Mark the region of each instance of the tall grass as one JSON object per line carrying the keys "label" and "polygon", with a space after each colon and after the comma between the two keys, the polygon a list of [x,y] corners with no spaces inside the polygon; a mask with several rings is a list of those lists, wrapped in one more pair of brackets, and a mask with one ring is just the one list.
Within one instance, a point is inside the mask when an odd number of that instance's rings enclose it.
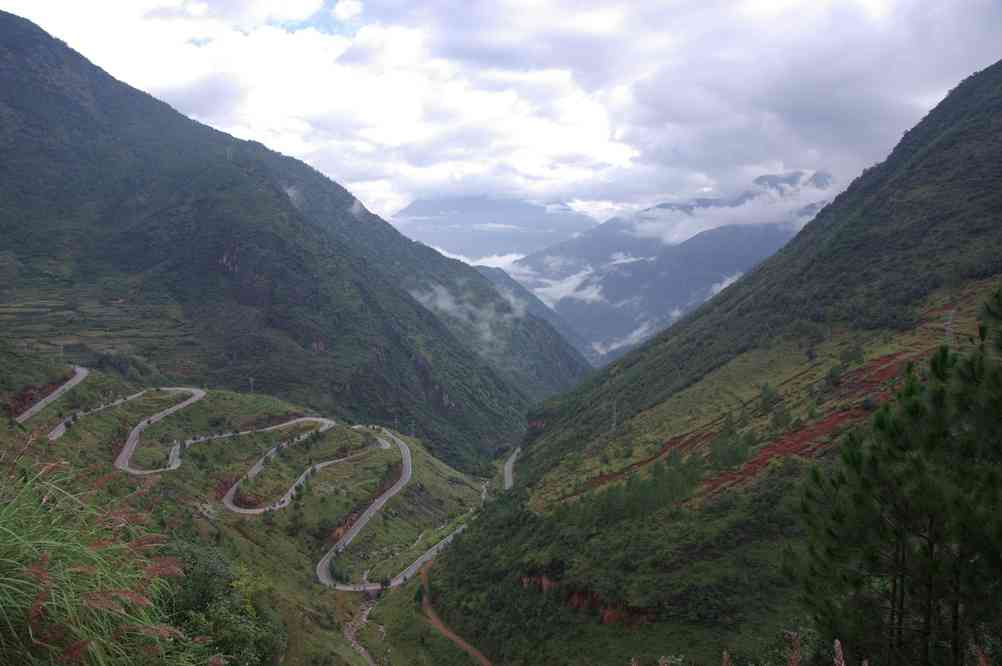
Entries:
{"label": "tall grass", "polygon": [[183,575],[178,562],[155,555],[164,538],[145,529],[145,515],[121,508],[99,509],[83,498],[67,491],[69,479],[47,465],[0,476],[0,663],[26,665],[59,663],[104,665],[147,664],[169,664],[175,666],[206,663],[198,648],[166,621],[169,598],[166,577]]}

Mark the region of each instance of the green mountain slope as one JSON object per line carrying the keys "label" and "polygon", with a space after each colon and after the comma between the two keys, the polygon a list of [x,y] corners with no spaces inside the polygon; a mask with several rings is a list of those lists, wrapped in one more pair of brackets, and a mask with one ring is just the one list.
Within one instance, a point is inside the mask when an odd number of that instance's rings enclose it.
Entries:
{"label": "green mountain slope", "polygon": [[[75,360],[138,367],[172,377],[270,392],[359,419],[411,425],[453,461],[471,460],[477,451],[509,442],[521,432],[527,400],[570,386],[588,367],[545,321],[508,316],[507,303],[480,274],[405,239],[383,221],[364,212],[348,192],[304,164],[194,122],[156,100],[117,81],[26,20],[0,12],[0,273],[4,278],[0,316],[4,337],[53,343]],[[502,322],[486,330],[501,342],[487,350],[466,333],[473,324],[433,314],[415,298],[438,285],[447,290],[465,282],[481,308]]]}
{"label": "green mountain slope", "polygon": [[473,268],[459,261],[447,258],[425,245],[408,239],[388,223],[368,211],[349,193],[318,172],[291,158],[276,156],[265,165],[274,181],[282,186],[306,220],[330,232],[413,297],[438,315],[448,328],[532,400],[537,401],[574,386],[590,368],[586,360],[542,317],[516,308]]}
{"label": "green mountain slope", "polygon": [[554,310],[547,305],[528,289],[500,268],[488,266],[475,266],[477,270],[494,284],[497,290],[518,308],[524,308],[529,314],[546,321],[567,341],[586,358],[593,353],[582,336]]}
{"label": "green mountain slope", "polygon": [[654,340],[548,405],[532,418],[547,421],[546,444],[535,448],[535,454],[552,461],[581,441],[591,439],[608,427],[608,405],[615,401],[626,418],[660,403],[746,351],[771,344],[775,339],[791,335],[809,346],[824,338],[834,325],[864,330],[906,330],[917,324],[920,303],[937,288],[1002,273],[1002,109],[1002,62],[964,81],[916,127],[907,133],[885,162],[868,169],[780,251],[741,280]]}
{"label": "green mountain slope", "polygon": [[[183,632],[172,640],[172,652],[194,649],[198,658],[177,660],[132,650],[132,656],[100,663],[131,664],[206,664],[214,654],[225,654],[230,663],[252,666],[365,663],[344,633],[370,601],[366,595],[328,590],[315,580],[315,565],[345,528],[403,471],[400,449],[376,447],[372,429],[339,423],[320,433],[316,423],[287,424],[290,419],[312,414],[311,409],[266,395],[211,389],[203,399],[161,419],[144,433],[131,462],[145,470],[167,462],[172,441],[257,429],[226,439],[202,439],[185,448],[178,467],[154,476],[134,477],[112,466],[124,435],[140,421],[187,398],[95,369],[84,380],[19,425],[0,424],[0,458],[4,460],[5,480],[0,489],[6,519],[12,493],[27,479],[58,482],[60,501],[27,495],[42,513],[6,523],[2,539],[4,579],[21,588],[29,577],[40,548],[50,552],[53,577],[67,573],[59,592],[75,603],[45,611],[46,622],[69,611],[72,633],[60,632],[45,646],[32,644],[28,621],[6,622],[0,632],[0,664],[55,663],[77,632],[87,631],[90,618],[103,623],[91,631],[118,646],[123,632],[100,614],[76,614],[76,594],[95,596],[108,584],[142,590],[166,616],[158,620]],[[471,516],[482,501],[485,481],[464,473],[433,457],[422,440],[398,434],[410,450],[413,477],[378,512],[336,560],[338,575],[354,582],[392,578]],[[42,355],[18,351],[0,341],[0,401],[69,374],[69,368]],[[283,494],[310,466],[339,458],[342,462],[315,469],[289,506],[260,515],[239,515],[223,502],[226,490],[279,442],[288,442],[252,480],[241,480],[238,502],[269,502]],[[98,551],[126,573],[154,561],[181,566],[183,575],[167,573],[172,589],[155,595],[149,580],[83,576],[63,564],[95,565]],[[64,546],[68,525],[86,528],[80,556]],[[71,414],[79,414],[62,436],[50,441],[45,435]],[[19,618],[26,617],[36,594],[15,596]],[[84,509],[101,519],[99,532],[79,520]],[[133,541],[139,526],[157,533],[149,542]],[[122,612],[114,617],[135,627],[136,615]],[[45,476],[37,472],[56,460],[59,471]],[[43,540],[30,538],[43,527],[55,531]],[[375,655],[386,649],[381,639],[370,648]],[[111,535],[123,541],[121,548],[109,548]],[[77,663],[99,663],[97,656],[90,656]],[[266,431],[260,429],[285,423],[287,427]],[[134,397],[113,405],[110,398]],[[312,438],[293,441],[312,431]]]}
{"label": "green mountain slope", "polygon": [[967,79],[905,137],[884,163],[867,170],[780,252],[663,334],[533,412],[515,475],[523,489],[492,508],[440,562],[437,604],[445,621],[491,656],[506,664],[532,664],[540,654],[555,664],[653,663],[662,655],[683,655],[697,663],[719,663],[721,649],[728,649],[736,663],[779,663],[784,631],[803,629],[806,615],[781,567],[783,549],[801,543],[796,490],[809,461],[831,455],[845,430],[864,424],[874,407],[888,399],[905,364],[924,360],[942,343],[963,347],[977,330],[976,312],[985,295],[998,286],[1002,263],[1002,69],[1001,62]]}

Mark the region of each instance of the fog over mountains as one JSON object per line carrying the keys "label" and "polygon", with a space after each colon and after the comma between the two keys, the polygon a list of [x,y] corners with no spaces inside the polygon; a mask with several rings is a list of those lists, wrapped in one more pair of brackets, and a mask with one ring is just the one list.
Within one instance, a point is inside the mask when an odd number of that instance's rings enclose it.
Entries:
{"label": "fog over mountains", "polygon": [[394,216],[393,222],[401,232],[416,240],[451,254],[475,259],[490,256],[516,258],[569,239],[596,225],[594,220],[573,210],[564,204],[545,205],[511,199],[503,199],[484,196],[442,197],[416,200]]}
{"label": "fog over mountains", "polygon": [[[730,197],[700,197],[666,202],[595,225],[566,207],[478,197],[426,200],[413,203],[395,220],[399,228],[416,239],[472,263],[488,264],[504,270],[553,311],[564,336],[595,364],[604,364],[677,321],[686,313],[724,289],[785,244],[834,194],[833,176],[824,171],[798,170],[758,176],[744,191]],[[522,250],[552,236],[560,240],[527,254]],[[494,282],[503,280],[494,273]]]}

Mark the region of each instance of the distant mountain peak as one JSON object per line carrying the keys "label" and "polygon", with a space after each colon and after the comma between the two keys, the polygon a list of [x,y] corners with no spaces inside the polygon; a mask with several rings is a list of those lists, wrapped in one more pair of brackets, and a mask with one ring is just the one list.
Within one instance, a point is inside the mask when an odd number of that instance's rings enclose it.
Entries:
{"label": "distant mountain peak", "polygon": [[514,254],[525,255],[568,239],[596,225],[593,219],[575,211],[564,202],[537,203],[508,197],[497,197],[478,194],[473,195],[431,197],[416,200],[393,216],[393,223],[410,238],[453,254],[476,260],[484,257]]}
{"label": "distant mountain peak", "polygon": [[753,184],[763,189],[774,191],[781,194],[785,194],[791,190],[796,190],[806,187],[824,190],[830,188],[834,181],[832,175],[825,170],[812,171],[797,170],[779,174],[766,174],[759,176],[753,180]]}

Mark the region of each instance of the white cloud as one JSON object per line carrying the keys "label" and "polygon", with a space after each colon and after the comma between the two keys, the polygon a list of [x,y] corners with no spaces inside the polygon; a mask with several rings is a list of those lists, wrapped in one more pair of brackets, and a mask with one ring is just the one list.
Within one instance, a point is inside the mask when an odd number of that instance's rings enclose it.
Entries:
{"label": "white cloud", "polygon": [[642,257],[635,257],[622,252],[616,252],[611,255],[609,262],[605,265],[610,266],[622,265],[634,263],[642,261],[654,261],[656,257],[650,257],[646,258]]}
{"label": "white cloud", "polygon": [[802,188],[784,190],[782,194],[771,191],[760,191],[757,196],[737,205],[727,205],[693,209],[692,213],[681,210],[654,208],[640,212],[629,219],[633,224],[633,233],[638,237],[659,239],[666,244],[678,244],[703,231],[727,225],[785,223],[799,229],[813,218],[816,210],[805,211],[810,205],[832,198],[834,191],[807,186]]}
{"label": "white cloud", "polygon": [[506,290],[499,290],[509,307],[499,307],[493,303],[484,306],[476,304],[477,296],[472,292],[468,293],[462,290],[455,294],[442,285],[432,284],[427,289],[411,291],[411,296],[428,309],[454,318],[469,326],[475,336],[479,351],[486,354],[504,353],[505,349],[503,335],[512,322],[525,316],[527,304]]}
{"label": "white cloud", "polygon": [[363,3],[359,0],[337,0],[332,10],[334,17],[340,21],[349,21],[361,15],[363,11]]}
{"label": "white cloud", "polygon": [[498,223],[482,223],[478,224],[474,224],[471,228],[477,231],[523,231],[525,227],[514,225]]}
{"label": "white cloud", "polygon": [[504,269],[510,275],[521,274],[525,270],[520,268],[515,264],[526,255],[514,253],[499,255],[490,255],[477,258],[472,258],[461,254],[453,253],[436,246],[429,246],[446,257],[457,260],[472,266],[486,266]]}
{"label": "white cloud", "polygon": [[[830,168],[845,183],[865,165],[882,158],[906,130],[965,75],[998,59],[999,3],[991,0],[936,4],[913,0],[707,2],[695,0],[612,3],[602,0],[515,0],[463,4],[463,22],[456,22],[456,3],[437,0],[413,3],[379,0],[102,0],[99,11],[90,3],[61,0],[0,0],[1,7],[35,21],[120,79],[161,97],[199,120],[305,160],[349,188],[373,210],[385,216],[428,194],[493,194],[540,201],[569,201],[572,208],[600,220],[677,196],[700,192],[727,193],[757,174],[801,165]],[[665,239],[674,235],[664,228],[649,232]]]}
{"label": "white cloud", "polygon": [[741,271],[729,276],[726,276],[720,281],[710,286],[710,297],[717,295],[725,289],[739,280],[743,274]]}
{"label": "white cloud", "polygon": [[473,265],[479,265],[500,268],[511,274],[520,272],[515,267],[516,262],[525,257],[525,255],[514,253],[499,255],[491,255],[479,258],[473,261]]}
{"label": "white cloud", "polygon": [[637,345],[645,340],[655,332],[654,326],[649,322],[644,322],[637,328],[624,337],[611,340],[604,343],[597,342],[592,344],[592,349],[599,354],[606,354],[624,347]]}
{"label": "white cloud", "polygon": [[593,273],[592,269],[586,269],[562,279],[553,280],[539,279],[539,285],[533,287],[534,294],[550,307],[554,307],[559,301],[566,299],[579,300],[588,303],[601,302],[605,301],[600,284],[585,284]]}

